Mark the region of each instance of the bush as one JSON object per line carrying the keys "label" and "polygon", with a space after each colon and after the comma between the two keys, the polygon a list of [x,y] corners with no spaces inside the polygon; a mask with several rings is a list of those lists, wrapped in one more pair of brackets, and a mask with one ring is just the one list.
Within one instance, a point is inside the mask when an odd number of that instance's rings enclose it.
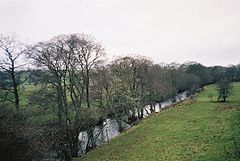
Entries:
{"label": "bush", "polygon": [[231,94],[232,86],[231,87],[231,82],[229,80],[225,79],[222,79],[224,80],[220,80],[217,84],[218,96],[218,101],[226,102],[227,97]]}
{"label": "bush", "polygon": [[23,116],[20,114],[15,112],[9,108],[4,107],[0,107],[0,160],[3,161],[29,161],[34,159],[34,155],[35,155],[32,148],[31,149],[32,144],[30,139],[26,138],[24,133],[26,128],[24,124]]}

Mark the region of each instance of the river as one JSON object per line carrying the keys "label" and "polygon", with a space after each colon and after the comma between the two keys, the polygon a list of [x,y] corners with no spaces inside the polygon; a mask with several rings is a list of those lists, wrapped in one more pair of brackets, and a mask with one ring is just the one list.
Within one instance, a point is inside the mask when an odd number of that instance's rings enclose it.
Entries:
{"label": "river", "polygon": [[[114,119],[106,119],[104,123],[102,128],[98,127],[95,127],[94,131],[94,135],[96,140],[97,147],[98,146],[107,142],[113,138],[119,135],[120,134],[119,130],[118,132],[119,126],[116,120]],[[82,131],[79,135],[79,139],[81,142],[80,148],[79,155],[81,155],[85,154],[88,140],[88,136],[86,131]],[[155,106],[155,111],[153,112],[159,112],[163,109],[167,107],[172,105],[173,103],[171,99],[168,99],[164,101],[159,103],[156,103]],[[175,97],[177,103],[178,102],[185,100],[187,97],[187,92],[182,92]],[[151,114],[150,105],[146,105],[144,108],[144,113],[143,117],[145,118],[149,116]],[[127,124],[125,124],[125,129],[130,128],[131,128],[131,126]]]}

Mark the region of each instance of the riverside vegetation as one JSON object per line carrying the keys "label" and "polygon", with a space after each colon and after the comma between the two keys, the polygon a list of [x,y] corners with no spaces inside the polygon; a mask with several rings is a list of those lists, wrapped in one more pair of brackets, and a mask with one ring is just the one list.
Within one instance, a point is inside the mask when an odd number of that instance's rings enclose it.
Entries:
{"label": "riverside vegetation", "polygon": [[213,85],[205,87],[203,92],[194,96],[194,100],[188,100],[173,107],[153,115],[119,136],[113,139],[108,143],[90,152],[80,159],[74,159],[77,161],[86,161],[97,160],[101,161],[114,160],[130,160],[172,160],[176,161],[181,160],[201,160],[224,161],[228,160],[235,161],[240,160],[240,88],[240,83],[233,83],[233,93],[226,103],[217,103],[217,97],[209,98],[209,95],[213,95],[217,96],[216,86]]}
{"label": "riverside vegetation", "polygon": [[[216,92],[208,93],[206,98],[213,101],[222,102],[217,109],[221,110],[221,106],[232,102],[230,96],[232,92],[237,94],[238,85],[231,86],[231,82],[240,82],[240,65],[232,65],[227,67],[217,66],[208,67],[196,62],[188,62],[183,64],[171,63],[155,63],[146,57],[136,56],[129,56],[119,57],[107,63],[105,56],[105,50],[102,44],[96,41],[92,35],[78,34],[60,35],[46,41],[25,45],[19,42],[15,36],[0,34],[0,160],[9,161],[26,161],[44,159],[59,159],[70,161],[75,157],[82,157],[83,153],[88,153],[98,146],[95,130],[97,126],[100,132],[104,129],[106,120],[115,120],[120,133],[125,131],[125,124],[129,127],[142,121],[146,112],[145,107],[149,104],[150,113],[154,113],[156,104],[168,99],[176,103],[176,95],[185,91],[190,96],[200,91],[205,85],[216,84]],[[139,153],[134,151],[134,147],[138,148],[146,139],[156,142],[154,149],[160,150],[159,154],[165,151],[172,157],[178,156],[181,152],[183,157],[188,152],[165,150],[164,146],[158,146],[158,139],[169,148],[170,142],[174,143],[176,135],[163,135],[172,133],[183,125],[190,126],[192,130],[200,128],[204,135],[204,128],[212,129],[201,124],[210,117],[212,107],[219,104],[215,103],[197,101],[195,105],[200,107],[194,109],[194,105],[186,107],[168,110],[158,115],[166,115],[172,113],[172,118],[164,119],[155,115],[145,121],[156,120],[152,122],[153,127],[164,126],[159,131],[155,128],[140,127],[145,125],[134,126],[125,135],[132,132],[136,129],[141,129],[142,136],[137,135],[129,136],[130,140],[136,141],[141,138],[142,143],[136,144],[130,141],[128,146],[132,148],[123,147],[128,151],[132,151],[133,157],[145,158],[152,153],[142,155],[147,148],[141,147]],[[83,140],[79,139],[79,134],[84,131],[87,136],[86,144],[82,147]],[[188,131],[180,129],[182,144],[187,144],[184,140]],[[209,114],[195,119],[191,114]],[[120,150],[124,142],[119,143],[119,148],[113,148],[109,151]],[[112,142],[103,146],[102,148],[111,147]],[[214,119],[218,110],[216,110],[210,118]],[[189,111],[189,115],[180,111],[185,109]],[[218,121],[213,121],[211,126],[218,125]],[[190,153],[189,158],[197,155]],[[198,100],[205,99],[200,95]],[[166,140],[164,138],[169,136],[173,137]],[[124,151],[117,155],[125,155]],[[200,103],[207,106],[202,107]],[[172,120],[174,124],[169,125]],[[220,147],[225,146],[223,142]],[[225,152],[228,153],[226,145]]]}

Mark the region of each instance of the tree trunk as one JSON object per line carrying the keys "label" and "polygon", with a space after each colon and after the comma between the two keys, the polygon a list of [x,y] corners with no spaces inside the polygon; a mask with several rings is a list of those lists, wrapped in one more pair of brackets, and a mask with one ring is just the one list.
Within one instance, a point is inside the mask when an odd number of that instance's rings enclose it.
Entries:
{"label": "tree trunk", "polygon": [[18,89],[17,85],[14,85],[14,90],[15,102],[15,106],[18,112],[20,109],[20,104],[19,106],[20,101],[19,98]]}
{"label": "tree trunk", "polygon": [[226,96],[223,97],[223,102],[226,102]]}
{"label": "tree trunk", "polygon": [[116,119],[118,120],[116,120],[118,124],[118,130],[120,133],[124,131],[124,128],[123,128],[121,120]]}
{"label": "tree trunk", "polygon": [[[151,103],[150,106],[150,110],[152,114],[155,110],[153,109],[153,105]],[[154,107],[155,107],[156,106],[154,106]]]}
{"label": "tree trunk", "polygon": [[76,136],[72,136],[73,140],[70,149],[71,147],[71,153],[72,157],[78,157],[79,145],[78,135],[74,135]]}
{"label": "tree trunk", "polygon": [[141,114],[140,118],[142,119],[144,116],[144,108],[141,109]]}
{"label": "tree trunk", "polygon": [[13,63],[12,66],[11,76],[12,78],[13,87],[15,102],[14,100],[15,104],[15,107],[18,112],[20,108],[19,105],[19,101],[20,103],[19,99],[18,88],[18,82],[17,84],[14,68],[14,62],[11,63]]}
{"label": "tree trunk", "polygon": [[96,143],[94,137],[94,128],[88,131],[88,142],[86,148],[86,153],[90,151],[92,149],[96,147]]}
{"label": "tree trunk", "polygon": [[[90,99],[89,99],[89,70],[88,69],[86,70],[86,101],[87,101],[87,107],[90,108]],[[88,67],[87,67],[88,68]]]}

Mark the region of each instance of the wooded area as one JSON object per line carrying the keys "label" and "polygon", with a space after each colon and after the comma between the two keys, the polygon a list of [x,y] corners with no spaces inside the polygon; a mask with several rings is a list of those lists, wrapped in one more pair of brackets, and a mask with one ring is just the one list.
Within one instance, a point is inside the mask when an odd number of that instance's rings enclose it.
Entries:
{"label": "wooded area", "polygon": [[240,65],[232,65],[227,67],[217,66],[208,67],[196,62],[188,62],[184,64],[171,63],[169,64],[162,63],[158,64],[145,57],[139,56],[131,56],[119,57],[107,63],[105,56],[105,50],[102,44],[95,40],[93,36],[84,34],[71,34],[69,35],[60,35],[50,40],[33,44],[23,44],[17,41],[16,37],[11,35],[1,35],[0,40],[0,47],[1,51],[0,60],[0,118],[1,122],[0,127],[0,135],[5,137],[0,139],[0,160],[14,160],[23,161],[41,158],[47,153],[51,152],[58,153],[60,157],[68,160],[79,155],[80,144],[79,135],[80,131],[87,131],[89,139],[86,148],[86,152],[96,147],[96,140],[93,133],[96,126],[103,127],[103,122],[108,118],[113,118],[117,120],[120,133],[124,130],[124,122],[131,125],[143,119],[144,107],[149,104],[153,112],[155,104],[170,98],[174,103],[176,94],[187,91],[189,96],[203,89],[205,85],[213,84],[217,84],[219,93],[218,98],[219,101],[227,101],[228,94],[231,94],[231,87],[230,82],[240,81]]}

